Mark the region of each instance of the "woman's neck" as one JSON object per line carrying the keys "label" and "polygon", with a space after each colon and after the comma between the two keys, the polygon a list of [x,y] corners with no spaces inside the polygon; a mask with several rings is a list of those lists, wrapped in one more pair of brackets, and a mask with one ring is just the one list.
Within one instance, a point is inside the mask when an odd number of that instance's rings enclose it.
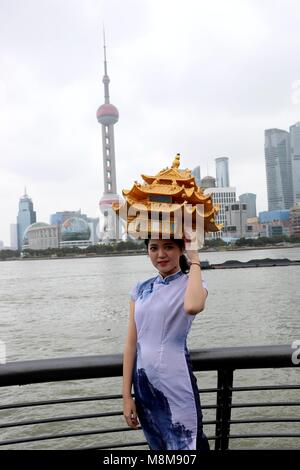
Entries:
{"label": "woman's neck", "polygon": [[159,271],[159,273],[163,278],[167,278],[166,277],[176,273],[180,271],[180,267],[179,266],[174,268],[168,272],[165,272],[163,273]]}

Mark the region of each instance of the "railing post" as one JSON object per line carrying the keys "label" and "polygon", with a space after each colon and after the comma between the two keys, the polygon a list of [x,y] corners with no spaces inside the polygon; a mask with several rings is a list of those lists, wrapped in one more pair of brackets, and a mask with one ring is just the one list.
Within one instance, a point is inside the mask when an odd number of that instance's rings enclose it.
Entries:
{"label": "railing post", "polygon": [[229,446],[230,423],[229,422],[231,418],[232,389],[233,383],[233,369],[218,369],[218,383],[216,419],[216,433],[215,450],[227,450]]}

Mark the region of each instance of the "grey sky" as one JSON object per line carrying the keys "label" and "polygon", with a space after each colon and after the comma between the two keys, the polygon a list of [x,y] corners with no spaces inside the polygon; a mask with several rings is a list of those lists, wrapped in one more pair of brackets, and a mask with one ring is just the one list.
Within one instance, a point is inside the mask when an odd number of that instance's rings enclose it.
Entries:
{"label": "grey sky", "polygon": [[238,195],[244,192],[256,192],[258,210],[267,210],[264,156],[264,129],[274,127],[286,129],[300,119],[300,72],[299,68],[300,20],[300,3],[296,0],[221,0],[217,1],[131,0],[0,0],[0,239],[9,244],[9,224],[15,222],[19,200],[26,184],[28,194],[33,200],[38,220],[49,222],[49,215],[55,211],[80,209],[91,216],[99,216],[98,202],[103,192],[102,175],[101,133],[95,115],[98,106],[104,102],[102,81],[103,71],[102,25],[105,24],[111,101],[119,110],[120,118],[115,128],[118,193],[129,186],[144,173],[153,174],[170,165],[175,154],[180,151],[182,168],[191,168],[200,163],[202,176],[215,174],[214,157],[229,156],[230,184],[236,187]]}

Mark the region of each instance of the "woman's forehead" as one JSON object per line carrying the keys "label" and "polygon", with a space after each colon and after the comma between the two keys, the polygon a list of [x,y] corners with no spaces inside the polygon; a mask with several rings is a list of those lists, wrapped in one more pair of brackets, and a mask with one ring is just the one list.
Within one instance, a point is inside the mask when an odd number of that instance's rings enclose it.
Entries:
{"label": "woman's forehead", "polygon": [[162,246],[167,245],[176,245],[176,243],[171,239],[166,240],[156,239],[150,239],[149,244],[149,245],[153,246],[154,245],[158,245]]}

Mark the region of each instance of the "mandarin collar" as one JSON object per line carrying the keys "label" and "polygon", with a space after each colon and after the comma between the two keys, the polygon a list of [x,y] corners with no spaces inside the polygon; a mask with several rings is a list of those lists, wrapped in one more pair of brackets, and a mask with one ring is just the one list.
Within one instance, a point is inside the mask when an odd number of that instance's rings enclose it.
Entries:
{"label": "mandarin collar", "polygon": [[180,270],[175,273],[172,274],[164,277],[159,273],[157,277],[157,283],[162,284],[168,284],[172,281],[176,279],[182,275],[183,273],[180,268]]}

